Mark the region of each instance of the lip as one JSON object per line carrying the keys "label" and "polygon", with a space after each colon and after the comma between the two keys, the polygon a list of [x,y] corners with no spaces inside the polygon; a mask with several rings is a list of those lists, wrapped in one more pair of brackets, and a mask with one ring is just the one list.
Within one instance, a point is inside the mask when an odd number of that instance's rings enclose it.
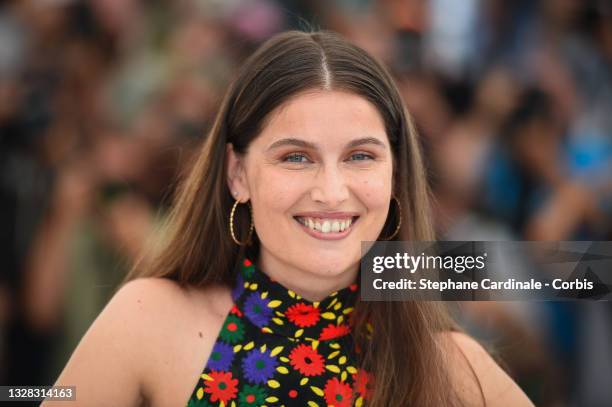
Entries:
{"label": "lip", "polygon": [[[312,237],[321,240],[339,240],[343,239],[351,233],[355,225],[359,219],[359,215],[353,212],[304,212],[299,214],[294,215],[294,220],[299,227]],[[324,233],[316,230],[313,230],[299,222],[295,217],[308,217],[326,219],[335,219],[354,218],[349,228],[345,229],[344,231]]]}
{"label": "lip", "polygon": [[309,217],[314,218],[335,219],[353,218],[359,216],[359,212],[302,212],[292,215],[295,217]]}

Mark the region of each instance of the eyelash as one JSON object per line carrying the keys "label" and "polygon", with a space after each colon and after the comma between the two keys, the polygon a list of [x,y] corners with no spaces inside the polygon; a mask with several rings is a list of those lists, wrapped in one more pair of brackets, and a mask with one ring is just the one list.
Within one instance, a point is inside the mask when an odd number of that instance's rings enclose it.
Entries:
{"label": "eyelash", "polygon": [[[292,153],[283,157],[282,161],[284,162],[302,164],[306,162],[302,161],[292,161],[288,159],[292,158],[300,158],[298,159],[304,158],[308,159],[307,155],[303,153]],[[365,159],[359,160],[353,160],[355,161],[359,161],[374,160],[374,156],[370,154],[362,152],[358,152],[350,155],[350,157],[358,156],[362,156],[366,158]]]}

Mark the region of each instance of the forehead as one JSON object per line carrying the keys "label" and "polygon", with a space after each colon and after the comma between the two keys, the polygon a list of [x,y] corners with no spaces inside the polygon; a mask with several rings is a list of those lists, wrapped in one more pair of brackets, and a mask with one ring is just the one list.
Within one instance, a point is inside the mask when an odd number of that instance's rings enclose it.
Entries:
{"label": "forehead", "polygon": [[335,144],[344,144],[354,138],[371,137],[380,139],[388,147],[388,141],[382,117],[374,105],[363,97],[350,92],[340,91],[325,91],[321,90],[303,93],[296,95],[272,112],[265,126],[260,134],[253,142],[263,147],[283,137],[295,137],[330,147]]}

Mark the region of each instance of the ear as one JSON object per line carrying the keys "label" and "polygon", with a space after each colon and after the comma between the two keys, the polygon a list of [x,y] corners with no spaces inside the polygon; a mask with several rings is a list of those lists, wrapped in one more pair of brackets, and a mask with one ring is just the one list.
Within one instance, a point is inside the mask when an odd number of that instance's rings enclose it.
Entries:
{"label": "ear", "polygon": [[241,202],[247,202],[250,198],[250,192],[248,186],[244,164],[244,157],[234,151],[232,143],[227,143],[226,148],[227,178],[227,182],[230,192],[233,197]]}

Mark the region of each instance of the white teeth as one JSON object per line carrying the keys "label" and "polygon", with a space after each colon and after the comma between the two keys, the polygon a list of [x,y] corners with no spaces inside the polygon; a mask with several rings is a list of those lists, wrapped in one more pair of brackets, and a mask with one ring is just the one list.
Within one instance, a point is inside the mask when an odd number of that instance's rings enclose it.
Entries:
{"label": "white teeth", "polygon": [[312,230],[318,231],[322,233],[336,233],[341,232],[347,229],[351,226],[352,222],[352,218],[344,219],[332,219],[310,218],[297,218],[300,223]]}
{"label": "white teeth", "polygon": [[340,225],[338,221],[333,221],[333,222],[331,226],[331,231],[334,232],[339,232],[340,228]]}
{"label": "white teeth", "polygon": [[327,233],[330,232],[331,228],[331,224],[330,221],[326,220],[325,222],[324,220],[321,230],[323,233]]}

